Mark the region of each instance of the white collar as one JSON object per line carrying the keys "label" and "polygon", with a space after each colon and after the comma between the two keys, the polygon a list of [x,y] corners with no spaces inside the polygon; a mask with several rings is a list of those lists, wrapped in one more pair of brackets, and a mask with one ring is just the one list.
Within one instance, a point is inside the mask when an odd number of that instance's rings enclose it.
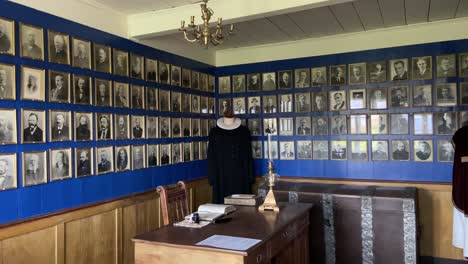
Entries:
{"label": "white collar", "polygon": [[228,130],[233,130],[237,128],[241,125],[241,120],[238,118],[234,118],[234,121],[232,125],[228,125],[224,123],[224,117],[217,119],[217,126],[223,129]]}

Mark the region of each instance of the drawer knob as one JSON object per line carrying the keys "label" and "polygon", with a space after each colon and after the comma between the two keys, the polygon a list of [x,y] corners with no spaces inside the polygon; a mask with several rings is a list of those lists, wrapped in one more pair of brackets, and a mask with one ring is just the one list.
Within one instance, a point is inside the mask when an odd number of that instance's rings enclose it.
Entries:
{"label": "drawer knob", "polygon": [[263,259],[263,255],[261,254],[259,255],[257,255],[256,259],[256,263],[262,263]]}

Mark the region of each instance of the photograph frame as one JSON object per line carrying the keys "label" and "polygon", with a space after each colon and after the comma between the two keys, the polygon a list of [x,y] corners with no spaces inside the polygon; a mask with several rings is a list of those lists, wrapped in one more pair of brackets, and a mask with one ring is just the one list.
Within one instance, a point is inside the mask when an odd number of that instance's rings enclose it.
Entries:
{"label": "photograph frame", "polygon": [[[45,55],[44,45],[45,41],[44,40],[44,30],[42,27],[34,25],[21,22],[19,22],[19,41],[20,53],[20,57],[25,58],[42,61],[44,61],[44,53]],[[39,44],[36,42],[32,44],[37,46],[36,47],[40,49],[40,56],[33,56],[25,54],[24,49],[25,49],[23,41],[23,31],[27,29],[28,28],[39,31],[34,34],[38,36],[39,36],[40,40],[39,39]],[[37,49],[34,50],[37,51]],[[35,41],[37,40],[36,38]]]}
{"label": "photograph frame", "polygon": [[[117,114],[116,112],[114,119],[114,136],[115,140],[126,140],[130,139],[130,115],[128,114]],[[120,121],[122,117],[124,121],[124,127],[120,127]],[[96,135],[99,136],[99,134]]]}
{"label": "photograph frame", "polygon": [[[366,69],[367,67],[367,82],[370,83],[380,83],[387,82],[388,76],[387,61],[383,60],[385,61],[381,61],[367,62]],[[372,71],[373,68],[375,68],[375,71]]]}
{"label": "photograph frame", "polygon": [[[72,44],[71,46],[72,62],[72,66],[78,68],[91,70],[91,55],[92,57],[91,41],[80,38],[79,38],[72,36],[71,39]],[[78,58],[78,53],[74,52],[78,52],[79,46],[79,45],[83,43],[84,44],[87,51],[87,58],[84,59],[86,60],[85,64],[83,64],[78,60],[81,58]]]}
{"label": "photograph frame", "polygon": [[[294,79],[293,71],[291,70],[282,70],[277,72],[277,89],[280,90],[285,90],[292,89],[294,86],[294,82],[293,77]],[[283,79],[285,75],[286,73],[288,77],[288,81]]]}
{"label": "photograph frame", "polygon": [[190,69],[182,68],[181,73],[181,79],[182,87],[184,88],[191,89],[191,71]]}
{"label": "photograph frame", "polygon": [[[45,102],[45,92],[46,88],[45,77],[45,69],[21,65],[21,96],[21,100],[36,101],[41,102]],[[39,96],[39,98],[26,97],[25,95],[26,93],[25,88],[25,84],[29,82],[25,80],[25,76],[26,70],[34,71],[36,76],[33,77],[38,77],[40,78],[39,83],[39,87],[35,88],[39,91],[35,92],[34,91],[35,96]],[[28,91],[27,94],[30,94],[30,91]]]}
{"label": "photograph frame", "polygon": [[5,35],[8,35],[9,41],[9,45],[7,50],[6,47],[0,47],[0,54],[10,55],[15,56],[16,54],[16,38],[15,33],[16,35],[15,28],[15,21],[13,20],[2,17],[0,17],[0,24],[9,24],[9,26],[4,28],[8,28],[8,30],[5,30]]}
{"label": "photograph frame", "polygon": [[[400,139],[393,139],[389,145],[391,153],[391,160],[394,161],[410,161],[410,157],[411,149],[410,140]],[[404,148],[404,152],[400,150],[398,150],[398,146],[400,142],[402,143]]]}
{"label": "photograph frame", "polygon": [[229,76],[222,76],[218,77],[218,93],[221,94],[230,94],[232,89],[231,80],[231,76],[227,75]]}
{"label": "photograph frame", "polygon": [[[171,117],[160,116],[159,119],[159,138],[171,138],[172,133],[171,118]],[[165,123],[167,124],[162,124]]]}
{"label": "photograph frame", "polygon": [[[92,105],[92,80],[91,76],[73,74],[73,90],[74,104],[85,105]],[[78,83],[80,78],[84,79],[87,84],[87,90],[86,88],[87,98],[83,97],[83,99],[79,99],[79,93],[78,89],[80,89],[79,87],[79,83]]]}
{"label": "photograph frame", "polygon": [[[367,104],[367,89],[365,88],[359,88],[355,89],[350,89],[349,92],[349,109],[352,110],[367,109],[368,105]],[[359,95],[361,95],[361,98],[359,98]]]}
{"label": "photograph frame", "polygon": [[[94,78],[94,88],[95,86],[94,93],[94,104],[95,106],[106,107],[112,107],[113,105],[113,82],[110,80],[104,79]],[[102,84],[104,84],[107,89],[106,88],[105,93],[107,93],[104,98],[104,103],[101,103],[102,100],[98,100],[102,97],[99,96],[101,83]]]}
{"label": "photograph frame", "polygon": [[200,90],[200,73],[197,71],[192,70],[191,73],[191,89],[198,90]]}
{"label": "photograph frame", "polygon": [[295,127],[294,122],[294,117],[280,117],[278,121],[279,121],[279,135],[282,136],[293,136],[294,134]]}
{"label": "photograph frame", "polygon": [[[49,135],[49,142],[66,142],[74,140],[73,139],[72,124],[72,118],[71,111],[67,110],[50,110],[49,113],[49,129],[48,127]],[[54,139],[54,134],[56,135],[54,128],[52,125],[56,119],[59,114],[66,115],[65,118],[63,126],[62,125],[63,130],[67,131],[67,135],[65,136],[68,138],[64,138]],[[59,133],[59,138],[61,133],[60,130],[56,132]],[[65,129],[66,124],[67,128]]]}
{"label": "photograph frame", "polygon": [[[260,92],[262,89],[262,84],[261,74],[259,73],[249,73],[251,74],[247,74],[247,80],[246,78],[247,84],[247,92]],[[254,84],[253,79],[256,79],[256,81]],[[252,78],[255,76],[256,76],[256,78]]]}
{"label": "photograph frame", "polygon": [[[313,148],[312,144],[312,140],[297,140],[296,143],[296,150],[297,160],[312,160],[313,158],[313,154],[312,150]],[[300,151],[305,149],[307,151],[303,152],[302,151]]]}
{"label": "photograph frame", "polygon": [[[44,151],[32,151],[22,152],[22,162],[23,166],[22,171],[22,187],[26,187],[44,184],[49,182],[48,181],[48,173],[47,154],[48,154],[47,150],[42,150]],[[39,182],[31,184],[28,184],[26,180],[27,168],[29,166],[26,166],[27,162],[26,161],[27,155],[34,155],[32,154],[41,155],[42,155],[42,159],[40,156],[37,163],[38,168],[36,169],[42,169],[42,178]],[[42,164],[41,168],[38,167]]]}
{"label": "photograph frame", "polygon": [[262,141],[260,140],[255,140],[251,142],[252,154],[252,158],[255,159],[262,159],[263,157],[263,150]]}
{"label": "photograph frame", "polygon": [[[74,148],[75,166],[75,177],[78,178],[86,177],[95,175],[94,174],[94,148],[92,147],[77,147],[79,148]],[[81,175],[79,175],[79,161],[81,161],[81,153],[79,156],[79,151],[84,151],[82,150],[87,150],[88,155],[89,169],[90,171],[87,175],[86,173]]]}
{"label": "photograph frame", "polygon": [[[435,106],[438,107],[454,107],[458,105],[457,102],[458,99],[457,84],[456,82],[451,82],[449,83],[441,83],[435,84],[434,91],[435,89]],[[452,97],[447,99],[443,98],[444,94],[444,90],[448,90],[446,89],[450,90],[452,95],[446,95],[445,97],[447,96]]]}
{"label": "photograph frame", "polygon": [[[385,110],[389,108],[388,99],[388,88],[386,87],[380,87],[376,88],[369,88],[368,91],[368,104],[369,110]],[[380,92],[380,98],[375,98],[377,97],[375,96],[379,94],[378,92]]]}
{"label": "photograph frame", "polygon": [[8,153],[0,153],[0,162],[3,162],[3,170],[5,170],[5,175],[6,175],[4,180],[0,186],[0,192],[2,191],[16,189],[18,188],[18,160],[17,153],[12,153],[6,152]]}
{"label": "photograph frame", "polygon": [[[348,160],[348,149],[347,140],[342,139],[338,139],[336,140],[330,140],[330,159],[333,160],[344,161]],[[337,150],[337,147],[342,145],[345,146],[341,148],[341,151]]]}
{"label": "photograph frame", "polygon": [[[131,167],[132,171],[139,170],[141,170],[147,168],[146,159],[146,145],[144,144],[138,144],[134,145],[131,145]],[[140,149],[141,147],[141,157],[138,157],[138,155],[136,155],[136,150]],[[138,163],[141,159],[141,167],[139,166],[140,164]]]}
{"label": "photograph frame", "polygon": [[[330,141],[328,140],[312,140],[312,159],[315,160],[329,160],[330,154]],[[325,149],[323,148],[324,146],[325,148]]]}
{"label": "photograph frame", "polygon": [[[390,86],[388,90],[389,94],[388,98],[389,98],[387,104],[389,104],[389,108],[408,108],[410,105],[409,99],[410,97],[410,91],[409,86]],[[398,94],[398,91],[400,91],[400,94]]]}
{"label": "photograph frame", "polygon": [[[156,116],[146,115],[146,131],[147,139],[157,139],[159,134],[158,132],[159,126],[158,128],[159,122],[158,116]],[[155,124],[154,129],[149,125],[154,124]]]}
{"label": "photograph frame", "polygon": [[[365,162],[369,161],[368,145],[368,141],[366,140],[350,140],[350,160],[353,161],[361,162]],[[354,151],[357,146],[359,146],[358,150],[364,150],[364,152],[356,152]]]}
{"label": "photograph frame", "polygon": [[[131,135],[131,139],[138,139],[136,140],[146,139],[146,122],[145,124],[146,119],[145,115],[131,115],[130,119],[131,125],[131,131],[132,129]],[[136,125],[138,125],[137,121],[139,120],[140,122],[139,127]]]}
{"label": "photograph frame", "polygon": [[233,107],[234,105],[233,113],[236,114],[246,114],[246,98],[244,97],[234,97],[233,100]]}
{"label": "photograph frame", "polygon": [[171,92],[167,90],[165,90],[159,89],[158,100],[158,107],[159,111],[164,112],[170,112],[171,110]]}
{"label": "photograph frame", "polygon": [[[2,79],[4,79],[7,84],[8,85],[10,89],[0,90],[0,99],[5,100],[16,100],[16,69],[15,65],[11,64],[4,63],[0,63],[0,81],[4,82],[3,81]],[[4,71],[5,76],[2,76]]]}
{"label": "photograph frame", "polygon": [[[441,112],[436,112],[435,115],[435,121],[434,119],[435,124],[434,127],[436,131],[436,135],[440,135],[453,136],[457,130],[458,128],[458,121],[457,112],[455,111],[445,111]],[[448,121],[446,120],[451,120],[450,121],[449,127],[446,126]],[[448,117],[447,115],[448,119],[446,117],[447,114],[451,114]],[[440,121],[442,121],[442,124],[440,124]],[[451,124],[452,126],[451,128],[450,126]]]}
{"label": "photograph frame", "polygon": [[[114,147],[115,172],[117,173],[120,172],[130,171],[132,168],[131,164],[132,160],[132,155],[130,147],[130,145],[119,145]],[[126,160],[121,160],[120,157],[121,156],[121,152],[124,152],[126,156]]]}
{"label": "photograph frame", "polygon": [[158,60],[158,82],[164,84],[170,84],[170,69],[171,65],[170,64],[160,60]]}
{"label": "photograph frame", "polygon": [[[432,84],[426,84],[424,85],[415,85],[411,88],[413,88],[412,95],[412,107],[428,107],[433,106],[433,102],[435,97],[433,93],[434,88]],[[429,91],[429,94],[426,93]],[[416,91],[418,90],[419,92]]]}
{"label": "photograph frame", "polygon": [[[433,141],[432,139],[428,140],[429,139],[417,139],[413,140],[413,150],[414,148],[413,155],[413,160],[416,162],[433,162],[434,158],[434,154]],[[429,146],[429,151],[430,149],[429,157],[424,151],[423,153],[419,146],[423,143],[426,143],[425,146]]]}
{"label": "photograph frame", "polygon": [[[371,141],[371,145],[372,161],[388,161],[389,159],[389,147],[388,140],[384,140],[378,139],[380,140],[373,140]],[[378,147],[383,144],[384,145],[386,145],[385,150],[383,155],[381,152],[383,151]],[[383,156],[385,153],[386,157]]]}
{"label": "photograph frame", "polygon": [[[413,114],[413,135],[417,136],[421,136],[425,135],[430,136],[434,135],[434,120],[433,113],[431,112],[417,112]],[[418,128],[419,126],[423,126],[423,124],[429,124],[431,129],[427,128]],[[418,122],[421,122],[421,125],[418,124]],[[425,116],[429,117],[431,118],[425,118]],[[425,132],[429,130],[432,132]],[[422,119],[421,121],[419,120]],[[431,120],[426,120],[429,119]]]}
{"label": "photograph frame", "polygon": [[121,82],[114,81],[113,84],[113,106],[116,108],[130,108],[130,90],[129,83]]}
{"label": "photograph frame", "polygon": [[311,68],[311,86],[313,87],[328,86],[328,75],[327,66],[323,66],[319,67],[315,67]]}
{"label": "photograph frame", "polygon": [[454,161],[455,153],[454,147],[452,144],[451,140],[445,139],[438,139],[437,142],[437,161],[439,162],[448,163],[446,162],[451,163]]}
{"label": "photograph frame", "polygon": [[[73,126],[74,136],[74,140],[75,142],[86,141],[93,141],[94,139],[94,119],[93,112],[86,112],[76,111],[72,114],[74,114]],[[84,114],[87,118],[87,122],[89,135],[89,139],[80,139],[78,135],[80,134],[79,129],[81,125],[81,118]]]}
{"label": "photograph frame", "polygon": [[[294,85],[295,83],[294,87],[298,89],[307,88],[311,87],[311,83],[310,72],[311,74],[310,68],[302,68],[300,69],[295,69],[294,72],[294,81],[295,79]],[[305,78],[304,75],[304,74],[301,73],[305,73]]]}
{"label": "photograph frame", "polygon": [[[96,71],[111,74],[112,72],[112,65],[113,60],[112,55],[112,48],[109,46],[93,42],[93,69]],[[102,50],[105,52],[106,56],[103,61],[99,60],[101,59],[100,50]]]}
{"label": "photograph frame", "polygon": [[[158,155],[159,161],[160,166],[167,166],[172,164],[172,144],[160,144],[159,147],[159,157]],[[164,157],[164,150],[166,150],[165,154],[166,156]],[[164,158],[164,160],[162,159]],[[167,159],[167,163],[166,161]]]}
{"label": "photograph frame", "polygon": [[[388,114],[386,113],[377,113],[375,114],[371,114],[369,115],[369,119],[370,125],[369,123],[370,130],[370,134],[373,135],[388,135],[388,129],[389,125],[388,120]],[[380,120],[384,121],[383,122],[382,124]]]}
{"label": "photograph frame", "polygon": [[[70,104],[71,102],[71,90],[70,81],[71,77],[70,73],[66,72],[50,70],[48,71],[49,75],[48,96],[48,102],[66,103]],[[52,87],[56,87],[57,80],[56,79],[59,76],[66,76],[66,82],[64,82],[66,95],[67,98],[63,100],[59,99],[54,99],[52,98],[54,93]],[[58,75],[54,77],[54,73]],[[55,86],[54,83],[54,79],[55,79]]]}
{"label": "photograph frame", "polygon": [[[266,95],[263,95],[262,98],[262,105],[263,105],[262,109],[262,113],[265,114],[276,114],[278,111],[278,99],[276,94],[270,94]],[[269,105],[268,103],[270,98],[271,100],[272,98],[272,105]]]}
{"label": "photograph frame", "polygon": [[330,86],[343,86],[347,85],[347,65],[345,64],[341,64],[339,65],[333,65],[329,66],[329,82]]}
{"label": "photograph frame", "polygon": [[[146,148],[147,154],[146,153],[147,161],[147,167],[149,168],[158,167],[159,165],[159,145],[157,144],[147,144]],[[150,155],[150,150],[154,150],[154,163],[152,158],[150,163],[150,157],[151,159],[153,155]]]}
{"label": "photograph frame", "polygon": [[[145,72],[145,79],[147,82],[151,82],[154,83],[158,81],[158,60],[153,59],[145,57],[145,68],[144,66]],[[154,67],[154,71],[152,71],[153,65]]]}
{"label": "photograph frame", "polygon": [[[396,59],[393,59],[388,61],[389,67],[388,65],[389,73],[389,77],[390,77],[388,81],[396,82],[409,81],[410,71],[409,62],[408,58],[400,58]],[[395,64],[399,63],[398,64],[404,63],[403,64],[403,68],[404,72],[402,73],[397,73],[396,71]]]}
{"label": "photograph frame", "polygon": [[[367,71],[366,66],[367,66],[366,62],[359,62],[361,63],[356,63],[348,64],[348,70],[349,68],[348,75],[349,85],[365,85],[367,80]],[[360,70],[359,74],[361,75],[355,77],[354,73],[354,69],[356,69]]]}
{"label": "photograph frame", "polygon": [[461,82],[459,83],[460,97],[460,106],[467,106],[468,104],[468,82]]}
{"label": "photograph frame", "polygon": [[[1,120],[0,124],[1,124],[0,128],[1,134],[0,141],[0,145],[7,145],[18,144],[18,140],[17,136],[18,132],[17,114],[17,110],[12,108],[0,108],[0,120]],[[13,120],[8,120],[7,116],[8,117]]]}
{"label": "photograph frame", "polygon": [[[145,87],[140,85],[131,84],[130,86],[131,100],[131,109],[138,109],[142,110],[146,109]],[[135,95],[139,95],[139,98],[135,97]],[[138,91],[138,93],[135,92]]]}
{"label": "photograph frame", "polygon": [[[113,114],[109,112],[97,112],[99,113],[95,113],[95,119],[96,141],[102,141],[113,140],[114,138],[113,124],[114,122],[113,118]],[[107,129],[104,134],[103,136],[102,133],[99,132],[102,131],[101,126],[101,119],[104,118],[107,120],[107,125],[108,125]]]}
{"label": "photograph frame", "polygon": [[[348,127],[349,129],[348,131],[349,135],[368,135],[368,115],[366,114],[350,114],[349,117],[349,123]],[[352,120],[356,118],[356,122]],[[360,119],[359,121],[358,123],[358,119]]]}
{"label": "photograph frame", "polygon": [[171,119],[171,132],[172,138],[181,138],[183,135],[182,121],[181,118],[177,118],[173,117]]}
{"label": "photograph frame", "polygon": [[113,74],[118,76],[129,77],[129,53],[126,51],[120,49],[112,48],[112,67],[113,71],[112,72]]}
{"label": "photograph frame", "polygon": [[262,86],[262,91],[273,91],[277,90],[277,83],[276,76],[276,72],[265,72],[261,74],[262,78],[262,82],[261,80]]}
{"label": "photograph frame", "polygon": [[[95,147],[96,159],[96,171],[95,169],[96,175],[101,175],[105,174],[114,173],[115,172],[114,165],[114,154],[113,156],[114,151],[114,147],[110,145],[107,145],[103,146],[97,146]],[[107,155],[106,160],[107,162],[101,165],[102,161],[102,157],[101,153],[106,151]],[[100,166],[103,167],[104,171],[100,171]],[[109,169],[107,169],[107,166],[109,166]]]}
{"label": "photograph frame", "polygon": [[171,68],[171,85],[176,86],[182,87],[181,86],[181,67],[176,65],[172,65]]}
{"label": "photograph frame", "polygon": [[[65,65],[70,65],[71,61],[70,60],[70,35],[66,34],[65,33],[49,29],[47,30],[48,48],[48,61],[52,63],[60,64]],[[61,53],[57,53],[61,55],[57,55],[57,57],[53,58],[52,55],[57,48],[55,45],[55,37],[58,36],[62,36],[63,38],[63,46],[61,52],[65,51],[65,54]],[[61,56],[61,59],[57,59],[59,58],[58,56]]]}
{"label": "photograph frame", "polygon": [[[346,111],[347,109],[347,94],[346,90],[331,90],[333,91],[329,91],[328,97],[329,101],[328,109],[333,112]],[[334,97],[337,95],[341,95],[340,100],[340,102],[336,102],[339,101]]]}
{"label": "photograph frame", "polygon": [[[432,56],[421,56],[419,57],[412,57],[412,80],[426,80],[434,78],[432,73],[433,71],[432,65],[433,67],[432,60]],[[419,65],[418,63],[421,59],[425,64],[424,68],[425,72],[421,73],[421,69],[419,69]],[[422,68],[423,64],[421,64]]]}
{"label": "photograph frame", "polygon": [[[22,108],[21,111],[21,121],[22,119],[21,125],[21,129],[22,133],[21,142],[22,144],[27,143],[38,144],[42,143],[46,143],[46,133],[47,129],[46,124],[46,111],[44,110],[32,109],[26,109]],[[32,114],[34,114],[37,118],[35,119],[42,119],[40,120],[36,120],[36,122],[40,122],[41,126],[36,125],[39,129],[40,133],[42,136],[42,140],[40,141],[25,141],[25,135],[27,127],[25,125],[25,114],[26,114],[29,113],[28,118]],[[37,128],[33,131],[35,132]]]}
{"label": "photograph frame", "polygon": [[[70,147],[66,148],[57,148],[49,149],[49,166],[50,178],[50,182],[59,181],[73,178],[72,164],[74,157],[72,157],[72,149],[73,148]],[[66,176],[58,177],[54,177],[54,173],[59,173],[59,171],[55,171],[55,169],[59,169],[55,166],[59,165],[55,162],[55,164],[54,165],[55,155],[59,152],[66,152],[67,155],[68,153],[68,158],[64,157],[62,163],[64,168],[66,164],[66,169],[65,173],[67,173],[70,175]],[[68,161],[65,160],[68,159]]]}
{"label": "photograph frame", "polygon": [[[145,64],[145,60],[144,56],[135,54],[136,53],[130,53],[129,66],[129,77],[140,80],[145,80],[145,67],[144,69]],[[139,65],[139,72],[137,72],[138,68],[137,65]]]}
{"label": "photograph frame", "polygon": [[[409,114],[407,113],[390,113],[390,127],[391,125],[390,134],[393,135],[409,135]],[[402,117],[405,116],[407,117],[402,119],[406,120],[403,122],[405,123],[401,123]],[[398,132],[402,130],[404,130],[404,132]],[[398,117],[398,122],[397,120]],[[395,130],[398,129],[400,130]]]}
{"label": "photograph frame", "polygon": [[[280,141],[279,142],[279,151],[280,155],[279,156],[280,160],[295,160],[296,153],[295,146],[295,142],[292,140],[282,140]],[[291,148],[289,152],[287,152],[286,146],[291,146]]]}
{"label": "photograph frame", "polygon": [[[457,54],[454,53],[450,54],[436,55],[436,78],[445,78],[456,77],[457,75],[457,64],[456,55]],[[447,65],[442,65],[442,62],[447,62]],[[442,66],[447,67],[446,69],[442,69]]]}

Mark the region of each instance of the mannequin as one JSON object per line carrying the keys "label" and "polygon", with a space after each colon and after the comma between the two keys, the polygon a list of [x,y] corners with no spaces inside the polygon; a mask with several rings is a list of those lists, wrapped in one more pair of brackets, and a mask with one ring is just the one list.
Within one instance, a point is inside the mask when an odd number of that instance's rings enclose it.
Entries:
{"label": "mannequin", "polygon": [[238,193],[251,193],[251,186],[254,182],[253,169],[253,162],[251,149],[250,134],[249,130],[241,124],[241,120],[234,117],[231,110],[228,110],[223,117],[217,120],[217,126],[210,130],[208,150],[208,177],[210,185],[213,187],[213,203],[223,203],[226,196]]}

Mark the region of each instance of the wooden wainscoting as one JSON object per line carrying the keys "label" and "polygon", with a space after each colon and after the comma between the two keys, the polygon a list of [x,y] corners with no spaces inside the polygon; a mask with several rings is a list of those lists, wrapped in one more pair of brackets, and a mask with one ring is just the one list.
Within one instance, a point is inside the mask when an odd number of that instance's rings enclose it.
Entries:
{"label": "wooden wainscoting", "polygon": [[[134,248],[131,240],[134,236],[160,227],[162,222],[161,217],[159,196],[155,190],[89,206],[77,208],[42,217],[8,225],[0,229],[0,264],[27,264],[31,263],[40,264],[115,264],[134,264]],[[211,189],[206,178],[187,182],[190,210],[192,211],[200,205],[211,201]]]}

